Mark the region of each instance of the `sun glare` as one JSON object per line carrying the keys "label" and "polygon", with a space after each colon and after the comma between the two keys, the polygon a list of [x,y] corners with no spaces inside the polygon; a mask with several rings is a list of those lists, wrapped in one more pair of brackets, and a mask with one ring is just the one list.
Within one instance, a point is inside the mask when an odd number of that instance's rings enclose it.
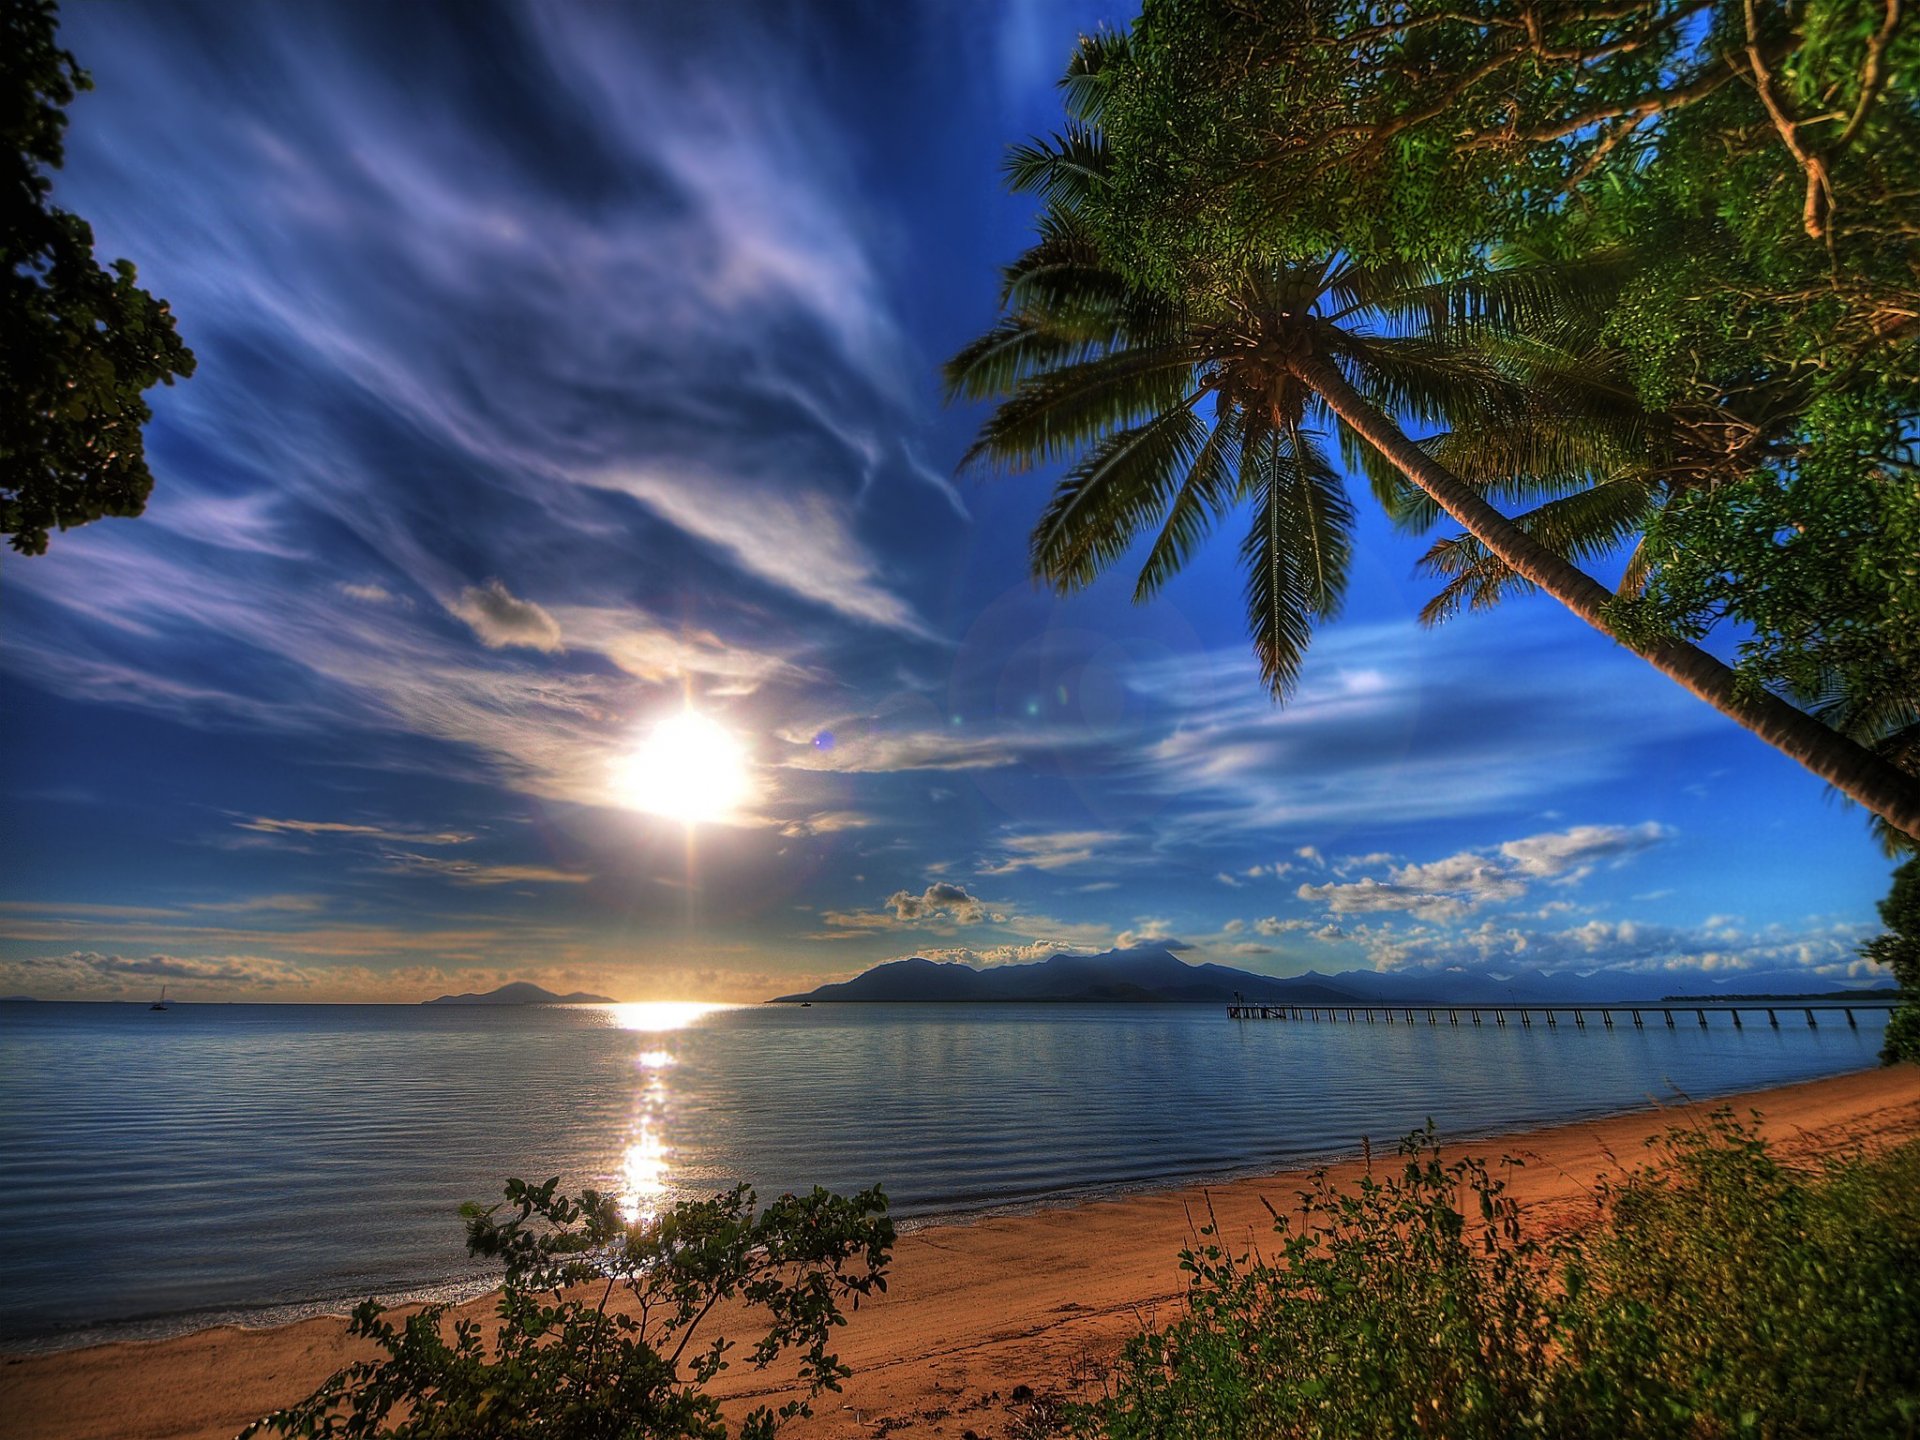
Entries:
{"label": "sun glare", "polygon": [[616,782],[622,801],[634,808],[691,824],[729,819],[748,798],[749,784],[745,752],[732,733],[708,717],[688,709],[661,721],[619,768]]}
{"label": "sun glare", "polygon": [[[664,1032],[682,1029],[714,1012],[734,1007],[722,1002],[680,1001],[651,1001],[647,1002],[618,1002],[608,1007],[613,1026],[623,1030],[646,1032]],[[649,1052],[642,1057],[643,1064],[662,1052]]]}

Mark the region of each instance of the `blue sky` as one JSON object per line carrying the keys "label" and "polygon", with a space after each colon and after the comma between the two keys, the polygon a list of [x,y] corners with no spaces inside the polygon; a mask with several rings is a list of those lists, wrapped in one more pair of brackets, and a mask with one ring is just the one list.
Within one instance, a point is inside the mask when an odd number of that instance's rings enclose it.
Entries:
{"label": "blue sky", "polygon": [[[58,195],[176,311],[199,374],[154,398],[149,514],[56,536],[47,558],[0,561],[6,812],[0,851],[0,991],[95,997],[147,995],[163,979],[186,999],[408,999],[522,977],[629,998],[757,998],[910,953],[990,962],[1162,937],[1257,971],[1440,966],[1849,973],[1889,874],[1858,810],[1543,599],[1420,631],[1419,541],[1365,513],[1348,610],[1316,639],[1298,699],[1280,711],[1264,696],[1244,634],[1233,534],[1218,537],[1158,602],[1134,607],[1124,575],[1064,601],[1029,583],[1024,542],[1050,478],[955,479],[977,413],[942,407],[937,365],[993,319],[998,267],[1024,245],[1031,204],[998,186],[1003,146],[1055,123],[1054,81],[1079,31],[1125,11],[1055,4],[776,7],[346,6],[73,5],[62,32],[98,85],[76,104]],[[730,823],[688,827],[626,805],[614,776],[653,724],[690,704],[734,733],[748,757],[751,796]]]}

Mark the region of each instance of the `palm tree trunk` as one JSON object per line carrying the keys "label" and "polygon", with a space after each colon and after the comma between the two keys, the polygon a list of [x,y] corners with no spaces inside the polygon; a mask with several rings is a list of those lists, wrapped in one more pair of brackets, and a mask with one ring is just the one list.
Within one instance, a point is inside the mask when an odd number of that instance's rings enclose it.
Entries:
{"label": "palm tree trunk", "polygon": [[1341,421],[1366,440],[1513,571],[1555,597],[1591,626],[1631,649],[1690,691],[1882,818],[1894,828],[1920,840],[1920,783],[1863,747],[1772,694],[1753,695],[1732,669],[1694,645],[1672,639],[1634,645],[1615,635],[1607,620],[1611,592],[1519,529],[1475,491],[1416,446],[1399,427],[1353,387],[1326,357],[1307,353],[1288,362],[1295,377],[1320,395]]}

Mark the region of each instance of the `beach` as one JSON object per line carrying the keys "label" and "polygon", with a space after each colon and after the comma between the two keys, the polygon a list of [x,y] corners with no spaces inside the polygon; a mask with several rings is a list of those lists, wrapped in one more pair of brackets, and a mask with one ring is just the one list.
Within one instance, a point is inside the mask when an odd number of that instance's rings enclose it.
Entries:
{"label": "beach", "polygon": [[[794,1436],[960,1437],[1002,1433],[1030,1395],[1072,1395],[1143,1323],[1172,1318],[1185,1292],[1177,1254],[1211,1206],[1229,1243],[1258,1239],[1270,1230],[1263,1199],[1285,1211],[1309,1172],[1296,1170],[1209,1187],[1170,1189],[1108,1201],[910,1230],[897,1244],[887,1295],[851,1316],[837,1348],[854,1373],[840,1394],[820,1397],[814,1419],[793,1424]],[[216,1328],[159,1341],[102,1345],[53,1354],[8,1357],[0,1369],[0,1437],[42,1440],[226,1440],[259,1414],[300,1396],[356,1353],[346,1340],[344,1319],[328,1317],[267,1329]],[[1761,1112],[1764,1131],[1783,1156],[1804,1161],[1920,1138],[1920,1067],[1902,1066],[1447,1145],[1449,1155],[1525,1161],[1506,1174],[1529,1227],[1540,1233],[1581,1225],[1594,1214],[1596,1182],[1642,1163],[1646,1140],[1721,1105]],[[737,1370],[722,1377],[719,1390],[741,1408],[785,1394],[766,1375]],[[1357,1155],[1328,1166],[1339,1180],[1357,1177],[1363,1164]],[[484,1317],[491,1302],[482,1297],[467,1308]]]}

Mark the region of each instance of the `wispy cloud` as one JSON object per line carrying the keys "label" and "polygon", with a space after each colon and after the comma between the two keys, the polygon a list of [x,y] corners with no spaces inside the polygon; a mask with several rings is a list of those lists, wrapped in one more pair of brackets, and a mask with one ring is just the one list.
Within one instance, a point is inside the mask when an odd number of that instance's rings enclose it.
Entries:
{"label": "wispy cloud", "polygon": [[368,823],[263,817],[254,817],[236,822],[241,829],[271,835],[291,834],[308,837],[337,836],[440,846],[466,844],[477,838],[473,833],[457,831],[423,831]]}
{"label": "wispy cloud", "polygon": [[1004,875],[1026,870],[1053,871],[1101,861],[1113,863],[1113,848],[1129,838],[1118,832],[1099,830],[1084,830],[1005,836],[999,842],[1005,853],[1000,859],[978,866],[978,873],[986,875]]}
{"label": "wispy cloud", "polygon": [[389,852],[383,857],[390,868],[404,873],[423,874],[445,879],[459,885],[488,886],[523,883],[582,885],[593,878],[590,874],[537,865],[493,864],[426,856],[405,852]]}

